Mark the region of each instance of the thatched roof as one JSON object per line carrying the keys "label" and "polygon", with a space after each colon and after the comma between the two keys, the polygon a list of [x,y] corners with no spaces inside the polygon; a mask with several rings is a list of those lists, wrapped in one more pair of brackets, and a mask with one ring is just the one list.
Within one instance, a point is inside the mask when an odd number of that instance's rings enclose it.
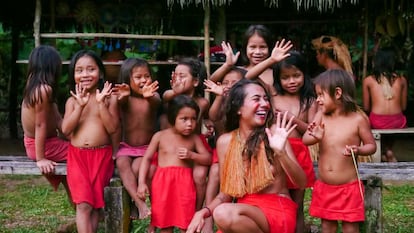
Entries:
{"label": "thatched roof", "polygon": [[[296,4],[297,10],[308,10],[311,8],[317,8],[321,12],[333,11],[333,9],[341,7],[343,3],[357,4],[360,0],[286,0],[288,1],[292,1]],[[233,0],[167,0],[168,7],[178,3],[182,8],[191,4],[199,5],[201,4],[204,8],[207,4],[211,4],[213,6],[221,6],[230,4]],[[264,0],[264,3],[271,7],[278,7],[280,2],[284,0]]]}

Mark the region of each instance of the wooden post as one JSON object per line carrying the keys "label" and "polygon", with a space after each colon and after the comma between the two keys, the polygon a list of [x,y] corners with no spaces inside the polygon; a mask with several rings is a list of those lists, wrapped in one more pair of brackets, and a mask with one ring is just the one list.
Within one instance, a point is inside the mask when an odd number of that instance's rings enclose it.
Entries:
{"label": "wooden post", "polygon": [[104,191],[105,203],[105,233],[111,233],[115,232],[120,233],[129,233],[130,223],[130,198],[126,190],[122,185],[120,178],[116,177],[111,179],[110,186],[106,187]]}
{"label": "wooden post", "polygon": [[364,180],[365,196],[365,222],[364,224],[365,232],[372,232],[381,233],[383,232],[382,215],[382,186],[383,188],[382,178],[375,176],[371,176]]}
{"label": "wooden post", "polygon": [[35,16],[33,24],[34,32],[35,47],[39,46],[40,44],[40,31],[41,15],[42,9],[41,0],[36,0]]}

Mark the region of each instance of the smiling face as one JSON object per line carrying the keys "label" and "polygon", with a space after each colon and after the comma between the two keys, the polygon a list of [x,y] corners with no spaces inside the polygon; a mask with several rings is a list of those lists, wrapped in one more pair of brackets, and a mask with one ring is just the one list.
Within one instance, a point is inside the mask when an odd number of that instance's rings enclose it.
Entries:
{"label": "smiling face", "polygon": [[299,93],[304,84],[304,75],[302,71],[300,70],[295,66],[288,66],[290,67],[285,67],[281,68],[280,75],[280,82],[281,86],[286,93],[293,95],[295,95]]}
{"label": "smiling face", "polygon": [[177,65],[174,72],[177,84],[179,82],[184,93],[187,93],[193,91],[198,84],[198,77],[193,77],[192,73],[191,75],[191,70],[189,66],[182,64],[178,64],[180,65]]}
{"label": "smiling face", "polygon": [[237,82],[243,78],[242,74],[239,72],[233,70],[231,71],[225,75],[221,84],[224,88],[224,95],[227,95],[231,87]]}
{"label": "smiling face", "polygon": [[250,65],[255,65],[261,62],[266,59],[269,55],[269,49],[267,44],[263,37],[260,36],[256,33],[250,37],[247,44],[246,51],[246,55],[250,63]]}
{"label": "smiling face", "polygon": [[184,107],[179,110],[175,120],[174,129],[180,134],[184,136],[186,136],[191,135],[194,131],[196,127],[197,123],[197,113],[195,109],[188,107]]}
{"label": "smiling face", "polygon": [[151,81],[152,81],[150,72],[147,66],[136,66],[132,69],[130,77],[130,84],[132,91],[137,92],[135,93],[142,94],[143,92],[143,88],[147,82],[151,83]]}
{"label": "smiling face", "polygon": [[332,98],[326,90],[322,90],[321,86],[317,84],[316,86],[315,84],[315,90],[317,95],[317,99],[316,100],[318,105],[319,105],[322,112],[327,115],[332,113],[336,110],[336,106],[334,98]]}
{"label": "smiling face", "polygon": [[75,83],[80,85],[88,91],[92,90],[97,88],[98,81],[100,76],[100,71],[98,66],[93,58],[89,56],[83,56],[78,59],[74,68],[74,75]]}
{"label": "smiling face", "polygon": [[270,110],[270,103],[265,91],[260,85],[254,84],[247,84],[244,89],[245,97],[243,103],[238,112],[240,116],[240,125],[245,124],[254,128],[259,126],[263,126],[266,122],[267,117]]}

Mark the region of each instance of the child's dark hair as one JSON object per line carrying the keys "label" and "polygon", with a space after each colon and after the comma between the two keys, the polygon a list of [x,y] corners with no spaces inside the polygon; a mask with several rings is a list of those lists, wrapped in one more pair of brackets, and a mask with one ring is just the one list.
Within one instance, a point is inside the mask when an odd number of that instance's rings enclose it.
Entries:
{"label": "child's dark hair", "polygon": [[314,85],[319,85],[322,90],[325,91],[333,98],[335,97],[336,88],[341,88],[342,92],[340,101],[342,102],[344,109],[345,113],[351,112],[355,112],[360,109],[355,99],[355,84],[352,75],[348,72],[342,69],[329,69],[317,76],[314,80]]}
{"label": "child's dark hair", "polygon": [[248,27],[249,28],[245,31],[242,42],[241,54],[240,59],[241,57],[241,65],[248,65],[249,61],[247,57],[247,45],[250,38],[251,37],[256,34],[263,38],[265,41],[268,47],[269,51],[269,56],[274,44],[272,35],[269,29],[263,25],[252,25]]}
{"label": "child's dark hair", "polygon": [[37,103],[41,103],[43,100],[41,94],[41,90],[42,86],[47,85],[51,87],[49,99],[54,101],[56,97],[55,91],[57,86],[57,80],[61,75],[61,67],[62,63],[61,58],[58,52],[54,47],[46,45],[41,45],[33,49],[29,57],[28,69],[27,74],[27,80],[23,96],[24,104],[28,106],[33,106]]}
{"label": "child's dark hair", "polygon": [[130,78],[132,71],[135,67],[146,67],[149,71],[152,78],[151,70],[149,66],[149,64],[146,60],[139,58],[129,58],[125,60],[124,61],[120,69],[119,75],[118,82],[123,83],[130,85]]}
{"label": "child's dark hair", "polygon": [[304,83],[299,93],[300,95],[300,112],[308,110],[317,97],[314,90],[314,86],[309,75],[308,74],[307,69],[306,62],[303,56],[297,51],[290,51],[290,56],[284,59],[275,65],[273,71],[273,76],[275,80],[274,84],[277,94],[283,95],[287,92],[282,88],[280,76],[282,68],[290,68],[295,67],[303,73],[304,77]]}
{"label": "child's dark hair", "polygon": [[168,108],[167,115],[168,121],[171,125],[175,125],[176,118],[179,112],[182,108],[187,107],[194,109],[196,112],[196,116],[197,118],[200,112],[200,109],[198,105],[194,100],[194,99],[189,96],[185,95],[178,95],[168,102]]}
{"label": "child's dark hair", "polygon": [[256,128],[252,132],[247,139],[244,147],[246,151],[246,154],[249,158],[256,155],[261,143],[264,142],[265,146],[266,154],[269,162],[273,163],[274,158],[274,154],[270,146],[265,132],[265,128],[270,128],[274,121],[274,114],[272,105],[271,101],[271,97],[270,93],[263,82],[259,79],[249,80],[251,79],[242,79],[234,84],[231,89],[229,94],[226,100],[226,118],[227,120],[225,126],[227,132],[237,129],[239,125],[240,116],[239,111],[244,104],[244,100],[247,94],[245,90],[245,87],[250,84],[257,85],[261,86],[264,90],[269,101],[270,109],[266,121],[264,125]]}
{"label": "child's dark hair", "polygon": [[76,53],[75,53],[70,62],[68,72],[69,82],[71,90],[75,91],[75,81],[74,76],[75,68],[77,61],[81,58],[85,56],[89,56],[90,57],[94,60],[97,65],[99,69],[99,76],[98,89],[102,89],[104,82],[105,72],[105,68],[101,59],[94,51],[90,50],[81,50]]}
{"label": "child's dark hair", "polygon": [[204,89],[203,85],[204,81],[207,77],[206,67],[205,67],[204,63],[194,58],[186,57],[179,60],[177,65],[184,65],[188,67],[189,67],[191,75],[199,81],[197,86],[195,88],[195,96],[200,97],[204,96]]}
{"label": "child's dark hair", "polygon": [[381,75],[385,76],[388,80],[391,85],[392,85],[394,76],[395,60],[395,53],[393,49],[391,48],[385,48],[378,50],[375,55],[373,61],[373,74],[378,83],[382,82],[381,81]]}

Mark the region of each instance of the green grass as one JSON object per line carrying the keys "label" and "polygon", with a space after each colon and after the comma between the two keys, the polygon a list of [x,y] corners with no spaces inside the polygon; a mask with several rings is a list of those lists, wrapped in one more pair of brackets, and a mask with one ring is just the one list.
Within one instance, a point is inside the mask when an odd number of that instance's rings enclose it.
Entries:
{"label": "green grass", "polygon": [[[74,221],[75,213],[68,201],[63,187],[59,187],[58,191],[55,193],[45,178],[38,176],[32,176],[0,175],[0,232],[5,233],[39,233],[56,232],[56,229],[60,226]],[[383,190],[383,210],[384,232],[401,233],[413,232],[414,226],[414,185],[399,185],[397,186],[386,186]],[[319,219],[313,218],[308,215],[308,208],[310,201],[310,191],[308,190],[305,197],[305,208],[306,222],[316,226],[320,225]],[[133,221],[131,232],[136,233],[144,232],[148,225],[149,221]],[[104,232],[102,225],[98,232]]]}

